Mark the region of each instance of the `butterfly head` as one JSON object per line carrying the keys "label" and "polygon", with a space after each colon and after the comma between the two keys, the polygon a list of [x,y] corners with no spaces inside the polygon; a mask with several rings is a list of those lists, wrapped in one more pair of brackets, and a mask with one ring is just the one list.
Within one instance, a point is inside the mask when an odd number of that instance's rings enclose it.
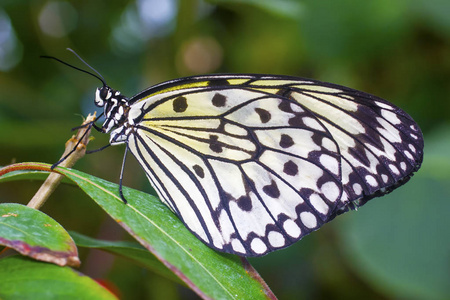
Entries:
{"label": "butterfly head", "polygon": [[93,72],[88,71],[77,67],[51,56],[41,56],[41,57],[55,60],[74,69],[88,74],[96,78],[102,82],[103,86],[96,90],[94,102],[96,106],[104,108],[104,114],[106,118],[101,130],[105,133],[109,133],[112,129],[120,127],[126,127],[127,123],[127,118],[130,107],[128,98],[120,94],[120,92],[111,88],[107,85],[105,80],[100,73],[83,60],[76,52],[69,48],[68,49],[69,51],[76,55],[78,59],[91,69]]}

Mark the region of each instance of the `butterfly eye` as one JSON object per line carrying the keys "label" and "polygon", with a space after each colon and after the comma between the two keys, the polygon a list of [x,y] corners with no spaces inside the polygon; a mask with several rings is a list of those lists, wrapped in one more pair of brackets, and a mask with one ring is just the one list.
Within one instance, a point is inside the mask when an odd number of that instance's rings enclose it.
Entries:
{"label": "butterfly eye", "polygon": [[100,91],[100,97],[105,100],[109,100],[107,99],[109,98],[111,94],[109,90],[110,89],[106,87],[102,87]]}

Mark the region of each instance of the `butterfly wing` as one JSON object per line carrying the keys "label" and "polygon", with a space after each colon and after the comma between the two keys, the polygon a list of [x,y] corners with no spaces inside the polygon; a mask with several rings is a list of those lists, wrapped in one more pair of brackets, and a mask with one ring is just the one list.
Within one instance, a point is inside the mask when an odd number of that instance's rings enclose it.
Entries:
{"label": "butterfly wing", "polygon": [[259,256],[291,244],[348,209],[362,205],[374,196],[389,191],[403,182],[421,165],[423,143],[420,131],[408,115],[385,101],[363,93],[337,86],[299,78],[247,75],[216,75],[187,78],[166,83],[142,92],[131,99],[132,107],[128,117],[135,126],[128,139],[128,147],[143,167],[149,179],[164,203],[175,212],[193,233],[208,245],[221,251],[248,256]]}

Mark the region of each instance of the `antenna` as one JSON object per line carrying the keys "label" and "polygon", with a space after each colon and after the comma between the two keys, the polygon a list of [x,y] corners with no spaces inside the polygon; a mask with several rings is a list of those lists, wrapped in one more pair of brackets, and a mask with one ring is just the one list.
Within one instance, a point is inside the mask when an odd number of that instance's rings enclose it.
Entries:
{"label": "antenna", "polygon": [[95,72],[95,74],[93,73],[77,67],[52,56],[39,56],[42,58],[46,58],[55,60],[61,63],[79,71],[86,73],[98,79],[102,82],[103,86],[107,86],[106,82],[101,74],[86,62],[73,50],[69,48],[66,49],[71,52],[88,67]]}

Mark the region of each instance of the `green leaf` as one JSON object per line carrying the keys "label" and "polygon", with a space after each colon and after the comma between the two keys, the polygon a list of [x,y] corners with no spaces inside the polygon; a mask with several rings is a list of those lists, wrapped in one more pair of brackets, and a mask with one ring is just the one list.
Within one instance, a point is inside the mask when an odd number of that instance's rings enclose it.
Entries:
{"label": "green leaf", "polygon": [[22,300],[31,299],[44,299],[48,300],[55,299],[95,299],[104,300],[117,299],[114,295],[90,278],[68,267],[61,267],[46,263],[34,261],[18,256],[11,256],[0,260],[0,299],[4,299],[13,300],[18,299]]}
{"label": "green leaf", "polygon": [[141,245],[141,244],[122,241],[108,241],[95,239],[76,232],[71,231],[70,234],[77,246],[82,247],[99,249],[128,259],[139,265],[152,271],[159,275],[172,280],[180,284],[185,284],[176,276],[150,252]]}
{"label": "green leaf", "polygon": [[[29,170],[25,171],[19,170],[21,171],[15,171],[7,173],[0,177],[0,183],[4,182],[22,180],[44,180],[49,176],[48,172],[40,171],[31,171]],[[64,183],[73,185],[72,181],[64,177],[61,182]]]}
{"label": "green leaf", "polygon": [[[144,246],[150,251],[168,268],[174,273],[202,298],[223,299],[276,299],[273,294],[260,276],[244,258],[217,252],[208,247],[195,237],[173,213],[157,198],[145,193],[124,187],[123,192],[128,204],[124,204],[118,193],[118,185],[75,170],[58,167],[57,171],[74,181],[83,190],[115,220]],[[50,165],[39,163],[23,163],[11,166],[11,169],[27,169],[50,170]]]}
{"label": "green leaf", "polygon": [[80,262],[75,244],[70,236],[60,224],[42,212],[23,205],[11,203],[0,204],[0,244],[14,249],[20,253],[31,257],[35,259],[54,263],[62,266],[66,265],[75,266],[79,266]]}

